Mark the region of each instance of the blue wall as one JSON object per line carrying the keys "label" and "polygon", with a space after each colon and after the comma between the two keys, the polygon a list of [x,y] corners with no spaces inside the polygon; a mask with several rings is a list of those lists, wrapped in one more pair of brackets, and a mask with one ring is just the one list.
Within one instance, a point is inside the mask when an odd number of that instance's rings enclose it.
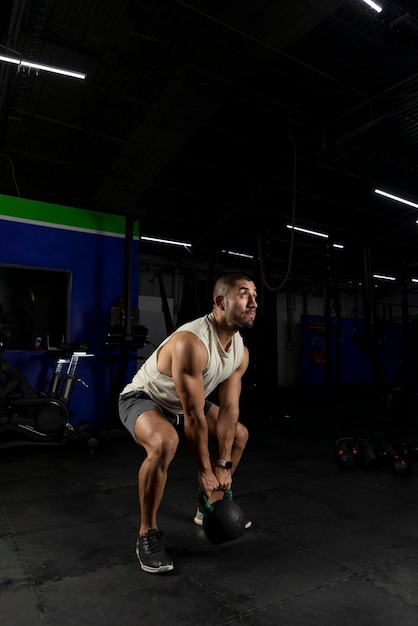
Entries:
{"label": "blue wall", "polygon": [[[70,271],[72,276],[70,323],[70,341],[86,341],[92,344],[94,358],[81,360],[77,374],[89,385],[88,390],[80,384],[76,384],[70,407],[76,414],[76,421],[88,420],[94,428],[105,429],[109,426],[109,375],[108,364],[103,356],[110,320],[110,308],[113,300],[124,294],[124,273],[125,237],[114,233],[90,232],[79,229],[13,221],[0,217],[1,244],[0,249],[0,263]],[[33,351],[7,352],[6,357],[17,365],[33,386],[38,387],[52,370],[55,363],[44,355]],[[133,289],[133,306],[137,306],[137,291],[139,267],[139,244],[134,240],[132,277]]]}
{"label": "blue wall", "polygon": [[[337,383],[337,343],[341,351],[341,384],[346,385],[367,385],[383,384],[377,378],[369,356],[359,348],[355,341],[356,335],[364,336],[364,321],[360,319],[355,322],[350,318],[341,318],[341,334],[337,340],[338,335],[335,331],[335,318],[333,318],[332,325],[334,330],[332,344],[332,363],[333,383]],[[325,335],[323,331],[324,318],[320,316],[310,315],[301,317],[301,325],[303,353],[303,381],[305,385],[325,385],[326,381],[325,351]],[[384,372],[391,384],[396,383],[399,375],[399,364],[403,356],[402,323],[392,323],[386,327],[385,335],[381,337],[381,348],[377,353]],[[411,346],[412,344],[412,326],[411,328]]]}

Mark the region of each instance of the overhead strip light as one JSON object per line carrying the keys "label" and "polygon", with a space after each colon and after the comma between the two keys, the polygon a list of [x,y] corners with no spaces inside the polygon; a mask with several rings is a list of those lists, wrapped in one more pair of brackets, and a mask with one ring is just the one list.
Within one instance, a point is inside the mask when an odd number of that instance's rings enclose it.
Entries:
{"label": "overhead strip light", "polygon": [[25,67],[39,71],[39,70],[62,75],[70,77],[84,80],[86,78],[86,74],[60,68],[43,64],[35,63],[21,59],[11,57],[3,55],[0,55],[0,61],[2,61],[14,64],[20,67]]}
{"label": "overhead strip light", "polygon": [[[319,237],[328,239],[329,235],[328,234],[317,231],[315,231],[301,227],[296,226],[289,224],[285,225],[288,229],[292,229],[303,233]],[[339,243],[332,243],[332,247],[339,249],[344,249],[344,245]]]}
{"label": "overhead strip light", "polygon": [[328,234],[323,233],[316,231],[310,230],[308,229],[287,224],[287,228],[296,230],[297,231],[323,238],[328,238]]}
{"label": "overhead strip light", "polygon": [[223,249],[222,252],[223,253],[234,256],[252,259],[254,258],[254,256],[249,254],[240,252]]}
{"label": "overhead strip light", "polygon": [[418,203],[413,202],[401,197],[395,195],[384,191],[379,189],[375,189],[374,191],[375,193],[396,201],[418,209]]}
{"label": "overhead strip light", "polygon": [[393,281],[397,280],[396,279],[396,278],[392,276],[377,274],[373,274],[373,278],[384,280]]}
{"label": "overhead strip light", "polygon": [[363,2],[378,13],[382,12],[383,8],[372,0],[363,0]]}
{"label": "overhead strip light", "polygon": [[180,242],[178,241],[145,236],[141,236],[140,239],[143,240],[152,242],[157,243],[172,245],[190,248],[192,244],[190,243]]}

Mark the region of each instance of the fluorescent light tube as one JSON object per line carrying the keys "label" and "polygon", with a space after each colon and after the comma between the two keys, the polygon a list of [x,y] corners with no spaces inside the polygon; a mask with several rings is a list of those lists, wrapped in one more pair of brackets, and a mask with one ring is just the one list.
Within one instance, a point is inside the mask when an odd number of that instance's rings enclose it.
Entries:
{"label": "fluorescent light tube", "polygon": [[154,237],[142,236],[139,238],[142,240],[149,241],[157,243],[166,244],[184,247],[191,247],[190,243],[181,242],[172,240],[158,238]]}
{"label": "fluorescent light tube", "polygon": [[373,278],[381,279],[382,280],[395,281],[396,279],[395,277],[384,275],[377,274],[373,274]]}
{"label": "fluorescent light tube", "polygon": [[41,64],[28,61],[3,55],[0,55],[0,61],[8,62],[22,67],[27,67],[30,69],[45,71],[83,80],[86,78],[86,74],[60,68],[52,66]]}
{"label": "fluorescent light tube", "polygon": [[375,193],[383,196],[396,201],[418,209],[418,203],[413,202],[405,199],[401,197],[395,195],[384,191],[379,189],[375,189],[374,191]]}
{"label": "fluorescent light tube", "polygon": [[221,251],[229,255],[247,258],[251,259],[255,258],[252,255],[235,251],[231,251],[225,249]]}
{"label": "fluorescent light tube", "polygon": [[378,13],[382,12],[383,8],[372,0],[363,0],[363,2]]}
{"label": "fluorescent light tube", "polygon": [[291,225],[287,224],[287,228],[296,230],[297,231],[301,232],[315,236],[324,238],[328,238],[327,234],[316,231],[311,230],[304,228]]}

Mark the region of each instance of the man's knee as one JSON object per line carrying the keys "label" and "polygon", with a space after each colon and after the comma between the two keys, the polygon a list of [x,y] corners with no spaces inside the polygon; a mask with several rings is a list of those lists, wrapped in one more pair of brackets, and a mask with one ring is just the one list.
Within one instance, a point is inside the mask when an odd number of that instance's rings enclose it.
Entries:
{"label": "man's knee", "polygon": [[148,415],[144,414],[138,417],[135,427],[135,432],[137,443],[145,448],[149,455],[171,458],[175,455],[179,442],[179,436],[176,430],[166,418],[162,416],[156,420]]}
{"label": "man's knee", "polygon": [[165,453],[172,458],[175,454],[177,450],[179,443],[179,437],[177,431],[173,428],[169,436],[165,437],[162,443],[163,449]]}
{"label": "man's knee", "polygon": [[238,444],[243,448],[246,444],[248,440],[249,436],[249,432],[246,426],[244,425],[240,422],[239,421],[237,425],[236,436],[236,440]]}
{"label": "man's knee", "polygon": [[150,464],[156,468],[167,470],[168,467],[174,458],[178,447],[179,439],[175,430],[173,435],[162,437],[153,437],[150,445],[146,447],[147,455],[147,459]]}
{"label": "man's knee", "polygon": [[150,439],[150,444],[153,449],[159,450],[162,452],[170,453],[171,452],[175,453],[179,443],[179,436],[174,427],[169,428],[171,429],[166,429],[158,431],[155,431]]}

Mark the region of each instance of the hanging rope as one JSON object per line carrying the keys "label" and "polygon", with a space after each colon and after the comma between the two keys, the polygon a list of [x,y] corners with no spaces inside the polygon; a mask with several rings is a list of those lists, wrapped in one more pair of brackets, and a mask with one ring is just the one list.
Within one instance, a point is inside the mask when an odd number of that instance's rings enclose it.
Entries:
{"label": "hanging rope", "polygon": [[[280,291],[286,283],[289,277],[292,265],[294,242],[294,227],[291,231],[289,252],[287,269],[284,277],[281,283],[275,287],[268,284],[263,259],[263,253],[261,241],[261,236],[258,237],[258,251],[260,266],[260,274],[261,280],[266,289],[273,291]],[[291,223],[293,227],[295,226],[296,206],[296,185],[297,163],[297,140],[292,136],[290,137],[293,142],[293,180],[292,203],[292,216]]]}

